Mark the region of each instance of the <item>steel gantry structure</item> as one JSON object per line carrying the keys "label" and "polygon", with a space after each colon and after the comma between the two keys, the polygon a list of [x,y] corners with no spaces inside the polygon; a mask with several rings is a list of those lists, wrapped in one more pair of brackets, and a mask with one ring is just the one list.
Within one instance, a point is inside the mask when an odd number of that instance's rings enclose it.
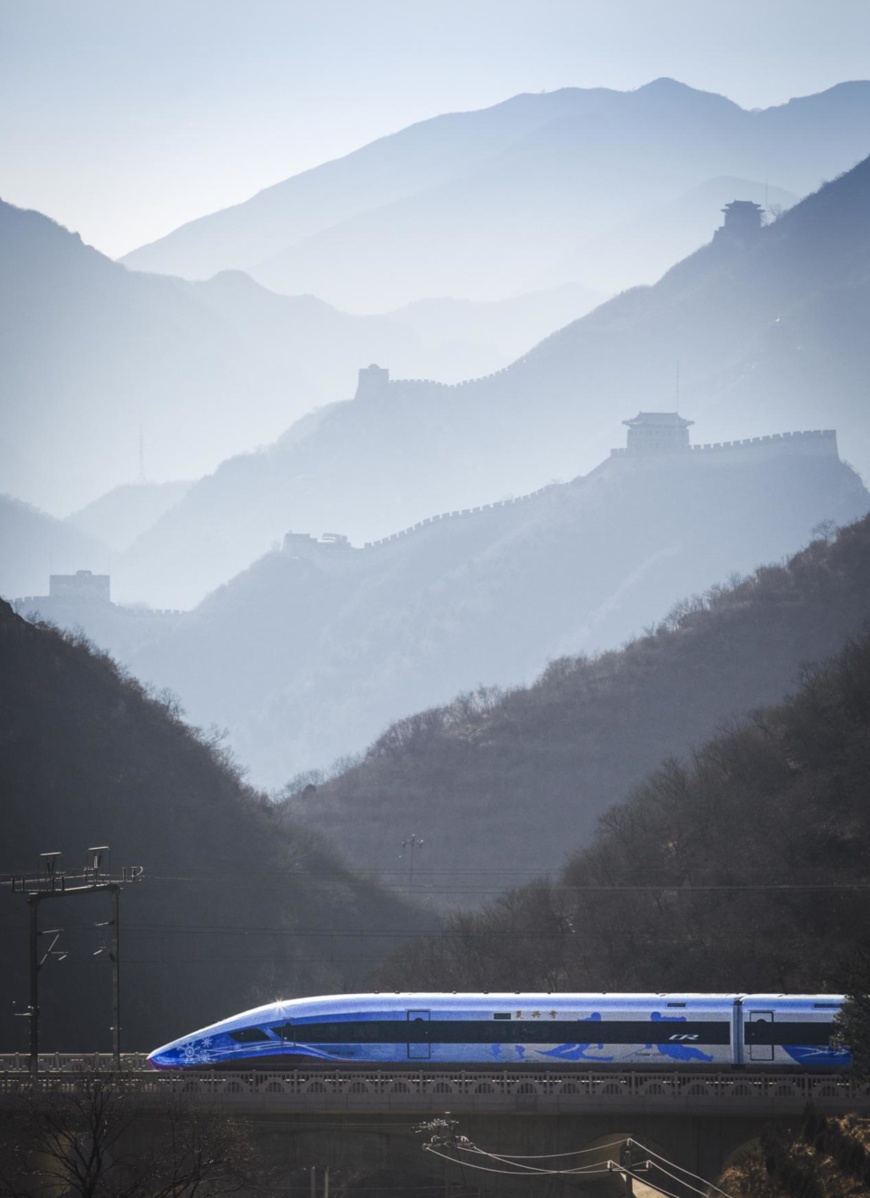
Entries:
{"label": "steel gantry structure", "polygon": [[[51,929],[41,933],[39,927],[39,910],[41,902],[51,899],[68,898],[103,892],[111,894],[112,916],[105,926],[111,927],[111,943],[109,953],[112,964],[112,1059],[115,1070],[121,1069],[120,917],[120,893],[123,886],[141,880],[144,871],[142,866],[125,866],[119,875],[113,876],[108,868],[109,846],[89,847],[82,870],[69,873],[64,870],[61,852],[40,853],[36,872],[13,875],[3,880],[7,888],[26,897],[29,916],[29,1003],[25,1015],[30,1021],[29,1071],[34,1081],[39,1075],[39,974],[41,968],[53,953],[59,929]],[[55,934],[55,938],[40,960],[39,939],[41,934]]]}

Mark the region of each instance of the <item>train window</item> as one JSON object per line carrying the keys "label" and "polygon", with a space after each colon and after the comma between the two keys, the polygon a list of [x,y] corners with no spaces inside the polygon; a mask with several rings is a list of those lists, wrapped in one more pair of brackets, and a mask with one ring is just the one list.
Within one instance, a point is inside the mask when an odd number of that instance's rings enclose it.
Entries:
{"label": "train window", "polygon": [[508,1012],[506,1013],[494,1013],[493,1018],[497,1020],[510,1020],[512,1015]]}
{"label": "train window", "polygon": [[269,1040],[269,1036],[265,1032],[258,1028],[254,1027],[248,1027],[235,1030],[229,1033],[231,1038],[240,1043],[249,1043],[260,1042]]}
{"label": "train window", "polygon": [[814,1003],[813,1006],[814,1009],[830,1009],[839,1010],[841,1004],[837,1003]]}
{"label": "train window", "polygon": [[686,1002],[683,1001],[679,1002],[668,1002],[667,1007],[685,1008],[687,1006]]}

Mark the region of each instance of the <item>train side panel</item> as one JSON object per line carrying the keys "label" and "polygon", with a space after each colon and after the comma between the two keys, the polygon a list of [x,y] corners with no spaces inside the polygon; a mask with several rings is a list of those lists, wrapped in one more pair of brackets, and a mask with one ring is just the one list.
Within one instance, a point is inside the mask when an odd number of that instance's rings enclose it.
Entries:
{"label": "train side panel", "polygon": [[830,1041],[835,1029],[834,1022],[844,1000],[842,996],[823,995],[811,996],[794,996],[757,994],[743,996],[740,1005],[737,1061],[750,1069],[775,1069],[799,1067],[807,1070],[822,1069],[826,1070],[847,1068],[852,1064],[849,1049],[832,1047]]}

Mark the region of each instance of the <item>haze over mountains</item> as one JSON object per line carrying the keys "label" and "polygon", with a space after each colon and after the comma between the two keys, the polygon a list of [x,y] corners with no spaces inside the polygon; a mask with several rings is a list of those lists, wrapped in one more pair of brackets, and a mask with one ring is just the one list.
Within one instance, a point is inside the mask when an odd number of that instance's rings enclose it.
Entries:
{"label": "haze over mountains", "polygon": [[676,417],[677,447],[670,451],[637,447],[616,454],[590,475],[519,500],[437,520],[365,550],[297,535],[217,591],[186,617],[152,619],[105,605],[36,602],[42,615],[84,629],[143,680],[173,692],[194,723],[228,728],[229,742],[257,784],[279,787],[300,770],[326,767],[338,756],[364,749],[392,721],[478,687],[529,682],[555,657],[613,647],[660,617],[680,598],[801,547],[820,522],[847,523],[870,509],[870,497],[855,473],[838,460],[834,434],[789,437],[716,450],[691,450]]}
{"label": "haze over mountains", "polygon": [[[204,279],[224,268],[243,269],[270,287],[290,294],[308,290],[344,308],[372,312],[434,294],[488,300],[573,280],[608,291],[652,279],[698,244],[689,226],[657,241],[654,235],[661,206],[683,203],[683,194],[720,176],[739,176],[758,194],[768,183],[801,196],[867,154],[870,83],[850,83],[764,111],[748,112],[724,98],[662,78],[632,92],[571,88],[540,95],[520,95],[484,111],[445,115],[416,125],[265,190],[243,204],[200,219],[124,257],[135,268]],[[622,226],[632,229],[632,253],[612,257],[595,251],[596,239]]]}
{"label": "haze over mountains", "polygon": [[121,485],[104,494],[67,518],[67,524],[97,539],[114,551],[124,550],[140,535],[150,527],[186,493],[190,484],[186,482],[155,484],[140,482]]}
{"label": "haze over mountains", "polygon": [[140,476],[143,465],[149,477],[164,482],[203,475],[228,456],[271,440],[310,408],[351,391],[359,367],[380,356],[411,375],[422,373],[450,381],[501,367],[546,333],[592,308],[604,296],[576,285],[489,305],[445,301],[382,317],[352,317],[311,296],[275,296],[240,272],[224,272],[206,284],[135,274],[114,263],[47,218],[0,203],[0,378],[5,418],[0,435],[0,470],[4,486],[17,497],[61,516]]}
{"label": "haze over mountains", "polygon": [[[428,893],[439,904],[473,906],[539,875],[554,876],[566,854],[591,843],[600,817],[652,771],[675,757],[689,761],[702,742],[721,732],[728,722],[788,694],[809,666],[841,651],[847,638],[865,632],[870,614],[870,517],[829,541],[817,540],[784,564],[764,566],[748,577],[678,604],[669,616],[618,652],[555,661],[534,685],[499,696],[462,696],[440,709],[416,713],[396,723],[368,750],[363,761],[331,780],[303,790],[287,800],[287,811],[327,832],[332,842],[402,886],[406,876],[400,844],[412,831],[426,842],[415,869],[418,895]],[[720,786],[759,805],[759,822],[766,827],[767,800],[779,787],[760,765],[761,755],[736,739],[727,761],[710,748],[709,810],[715,810]],[[754,862],[755,880],[766,877],[765,838],[755,844],[760,857],[732,859],[727,831],[707,842],[710,818],[686,814],[679,824],[679,858],[650,856],[651,883],[658,867],[692,870],[692,845],[709,844],[725,874]],[[844,689],[856,727],[865,726],[853,742],[853,779],[862,776],[866,761],[866,707],[857,683]],[[783,814],[782,830],[825,852],[839,843],[849,860],[848,819],[841,831],[808,836],[804,825]],[[626,823],[616,813],[607,825],[614,832],[631,830],[636,845],[657,825],[658,817]],[[848,765],[819,758],[816,765],[837,793]],[[829,829],[846,808],[848,788],[828,808]],[[795,744],[795,755],[807,752],[815,734],[809,726]],[[671,801],[658,814],[670,825],[680,807]],[[866,792],[852,791],[854,803],[866,811]],[[740,836],[754,827],[752,814],[741,820]],[[821,737],[836,728],[822,720]],[[401,984],[430,984],[406,976]],[[624,876],[615,861],[611,880]],[[535,911],[534,894],[529,894],[527,912]],[[532,922],[535,937],[548,930]],[[612,976],[599,985],[618,985]]]}
{"label": "haze over mountains", "polygon": [[[212,279],[194,284],[124,271],[42,216],[0,205],[0,304],[5,315],[0,343],[0,381],[8,415],[0,439],[0,471],[8,492],[60,517],[139,477],[141,440],[148,478],[160,482],[201,477],[229,456],[272,441],[304,412],[352,394],[357,368],[379,360],[399,376],[454,382],[500,369],[544,336],[586,312],[612,289],[653,277],[709,236],[723,202],[742,196],[778,208],[866,153],[870,84],[856,82],[761,113],[747,113],[724,99],[663,79],[631,93],[577,89],[512,99],[491,109],[426,121],[266,191],[245,204],[195,223],[127,258],[129,264]],[[289,242],[312,266],[268,283],[289,294],[275,296],[240,271],[287,250]],[[365,293],[367,317],[351,316],[330,306],[336,271]],[[391,254],[414,285],[393,287]],[[323,238],[335,244],[333,265],[317,256]],[[486,288],[469,285],[466,275],[477,270],[489,281]],[[415,258],[430,255],[434,273]]]}
{"label": "haze over mountains", "polygon": [[472,507],[589,471],[607,455],[620,421],[638,410],[673,410],[678,386],[680,409],[695,419],[705,441],[833,426],[844,458],[866,475],[870,470],[870,431],[866,417],[866,380],[870,372],[870,343],[862,332],[870,320],[870,159],[792,208],[773,224],[747,236],[725,233],[669,271],[654,287],[630,290],[553,335],[501,373],[453,387],[368,376],[358,399],[330,406],[298,423],[265,452],[233,458],[191,489],[177,506],[138,540],[116,564],[118,598],[189,607],[271,547],[287,530],[344,533],[356,544],[389,534],[436,513]]}
{"label": "haze over mountains", "polygon": [[51,573],[72,573],[80,569],[89,569],[93,572],[106,573],[111,567],[111,554],[108,546],[84,530],[54,518],[25,503],[0,494],[0,595],[14,597],[44,594]]}

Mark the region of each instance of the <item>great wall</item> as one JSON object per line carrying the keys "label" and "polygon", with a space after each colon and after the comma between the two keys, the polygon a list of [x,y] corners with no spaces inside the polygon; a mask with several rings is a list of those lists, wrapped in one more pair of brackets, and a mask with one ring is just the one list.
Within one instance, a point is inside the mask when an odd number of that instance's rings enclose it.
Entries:
{"label": "great wall", "polygon": [[[835,429],[793,431],[724,442],[689,444],[688,426],[694,423],[672,412],[642,412],[624,423],[630,428],[626,447],[611,449],[609,456],[587,473],[566,484],[554,482],[519,496],[510,496],[482,505],[438,513],[384,537],[353,546],[344,534],[330,532],[317,537],[309,533],[287,532],[282,540],[281,552],[295,556],[317,554],[319,559],[345,560],[345,554],[384,548],[446,521],[462,520],[533,502],[564,486],[585,486],[625,472],[702,461],[717,465],[755,464],[789,455],[839,457]],[[99,602],[109,605],[109,576],[92,576],[89,571],[78,571],[76,575],[51,577],[50,596],[29,596],[12,601],[16,612],[33,614],[42,606],[49,609],[56,600]],[[429,380],[389,380],[389,370],[373,364],[360,370],[356,399],[371,400],[401,389],[455,388],[466,384],[444,384]],[[184,617],[181,611],[125,608],[132,615],[160,616],[165,619]]]}
{"label": "great wall", "polygon": [[[738,464],[772,460],[783,455],[838,456],[836,431],[828,429],[785,432],[725,442],[689,444],[687,428],[692,423],[675,413],[639,413],[637,417],[623,422],[630,427],[628,447],[611,449],[610,455],[595,468],[569,485],[579,485],[598,479],[630,465],[642,469],[653,463],[703,459],[712,463]],[[550,483],[534,491],[478,506],[436,514],[389,535],[363,544],[362,550],[371,550],[395,543],[434,524],[465,518],[533,501],[565,484]],[[373,364],[360,370],[356,398],[366,400],[387,394],[387,388],[449,388],[465,384],[443,384],[426,380],[389,380],[389,370]],[[284,551],[324,549],[331,551],[354,549],[347,537],[332,532],[319,539],[310,534],[288,533],[284,539]]]}

